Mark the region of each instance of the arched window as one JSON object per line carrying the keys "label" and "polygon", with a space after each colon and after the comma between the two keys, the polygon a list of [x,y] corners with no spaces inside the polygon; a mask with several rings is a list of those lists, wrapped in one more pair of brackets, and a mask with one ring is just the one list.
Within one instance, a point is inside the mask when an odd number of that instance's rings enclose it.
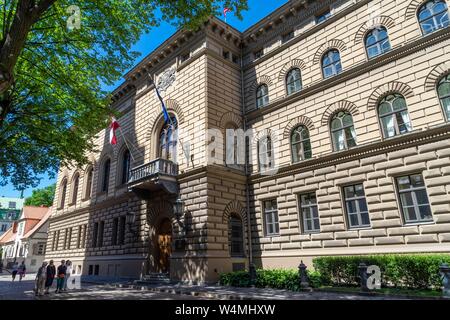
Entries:
{"label": "arched window", "polygon": [[270,136],[265,136],[258,141],[258,154],[259,170],[262,172],[272,168],[274,164],[274,160],[273,158],[274,154],[273,151],[272,140]]}
{"label": "arched window", "polygon": [[421,29],[423,34],[426,35],[431,33],[442,28],[449,26],[449,17],[447,5],[444,0],[430,0],[425,3],[419,8],[418,13],[418,18]]}
{"label": "arched window", "polygon": [[293,163],[299,162],[299,161],[312,158],[312,155],[309,132],[307,128],[303,124],[293,129],[291,136],[292,159]]}
{"label": "arched window", "polygon": [[404,97],[402,95],[395,93],[387,96],[382,99],[378,107],[378,112],[384,137],[387,138],[391,137],[411,131],[412,129],[406,102]]}
{"label": "arched window", "polygon": [[450,74],[445,77],[441,79],[439,83],[437,88],[440,101],[446,118],[446,121],[450,121]]}
{"label": "arched window", "polygon": [[244,245],[243,226],[242,219],[234,213],[230,215],[229,222],[229,241],[230,255],[233,257],[240,257],[244,256]]}
{"label": "arched window", "polygon": [[300,69],[296,68],[291,70],[287,73],[286,80],[286,82],[287,94],[290,95],[302,89],[301,73]]}
{"label": "arched window", "polygon": [[333,49],[325,53],[322,58],[322,66],[323,74],[324,78],[328,78],[332,76],[334,76],[342,72],[342,68],[339,50]]}
{"label": "arched window", "polygon": [[367,52],[368,58],[370,59],[385,53],[391,49],[391,46],[389,40],[387,31],[385,27],[381,26],[375,28],[368,32],[365,38],[365,44]]}
{"label": "arched window", "polygon": [[65,202],[67,191],[67,179],[64,179],[61,184],[60,189],[60,198],[59,200],[60,206],[59,206],[61,209],[64,208],[65,204]]}
{"label": "arched window", "polygon": [[111,163],[110,159],[108,159],[104,162],[103,166],[102,175],[102,192],[108,192],[109,186],[110,171]]}
{"label": "arched window", "polygon": [[265,84],[261,84],[257,89],[256,97],[257,103],[257,108],[260,108],[266,106],[269,102],[268,86]]}
{"label": "arched window", "polygon": [[93,174],[94,170],[93,167],[91,167],[87,170],[86,177],[86,184],[85,199],[90,199],[92,195],[93,179]]}
{"label": "arched window", "polygon": [[127,183],[128,181],[130,168],[131,160],[131,155],[129,150],[128,149],[124,149],[126,150],[122,153],[121,162],[121,172],[120,181],[122,185]]}
{"label": "arched window", "polygon": [[77,173],[73,179],[72,184],[73,184],[72,189],[72,197],[71,202],[72,204],[76,204],[78,196],[78,191],[79,185],[80,175]]}
{"label": "arched window", "polygon": [[171,121],[164,125],[160,132],[159,145],[159,158],[168,160],[172,161],[176,161],[177,145],[177,132],[178,126],[176,117],[171,117]]}
{"label": "arched window", "polygon": [[356,134],[353,123],[352,115],[348,112],[344,111],[336,112],[331,121],[331,131],[334,151],[339,151],[348,149],[356,146]]}

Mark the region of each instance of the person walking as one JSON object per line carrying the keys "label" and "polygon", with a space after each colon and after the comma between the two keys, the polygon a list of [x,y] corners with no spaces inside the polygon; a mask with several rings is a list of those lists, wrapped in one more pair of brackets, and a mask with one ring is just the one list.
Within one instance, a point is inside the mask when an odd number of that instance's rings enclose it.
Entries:
{"label": "person walking", "polygon": [[64,280],[63,291],[67,291],[67,284],[72,273],[72,262],[69,260],[67,260],[66,263],[66,272]]}
{"label": "person walking", "polygon": [[45,294],[49,294],[49,290],[53,283],[56,273],[56,268],[55,268],[53,260],[51,260],[50,259],[49,264],[46,269],[46,273],[45,290]]}
{"label": "person walking", "polygon": [[3,263],[4,262],[0,261],[0,273],[3,273]]}
{"label": "person walking", "polygon": [[65,264],[65,260],[62,260],[60,266],[58,266],[57,271],[57,288],[55,292],[56,293],[60,293],[63,291],[64,281],[66,276],[66,272],[67,268]]}
{"label": "person walking", "polygon": [[17,262],[14,262],[13,267],[12,265],[12,270],[11,274],[12,276],[12,280],[14,283],[17,274],[18,272],[18,270],[19,266]]}
{"label": "person walking", "polygon": [[26,268],[25,261],[22,261],[21,265],[18,267],[19,281],[22,281],[22,278],[25,277]]}
{"label": "person walking", "polygon": [[45,291],[46,280],[47,276],[47,262],[43,261],[42,265],[38,270],[36,277],[35,286],[35,295],[38,296],[43,296]]}

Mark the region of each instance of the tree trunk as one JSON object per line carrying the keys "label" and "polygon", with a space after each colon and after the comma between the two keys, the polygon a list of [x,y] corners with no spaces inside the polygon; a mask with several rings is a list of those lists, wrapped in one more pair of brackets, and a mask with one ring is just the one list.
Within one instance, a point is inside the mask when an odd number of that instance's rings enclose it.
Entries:
{"label": "tree trunk", "polygon": [[[41,0],[38,5],[36,0],[19,0],[17,4],[16,11],[11,26],[6,26],[8,29],[1,42],[0,53],[0,96],[4,96],[11,87],[14,81],[13,72],[19,56],[25,45],[27,37],[33,25],[39,18],[56,0]],[[3,108],[3,101],[5,98],[3,97],[0,103],[2,106],[2,110],[0,110],[0,129],[2,126],[3,120],[11,107],[8,102],[8,108]]]}

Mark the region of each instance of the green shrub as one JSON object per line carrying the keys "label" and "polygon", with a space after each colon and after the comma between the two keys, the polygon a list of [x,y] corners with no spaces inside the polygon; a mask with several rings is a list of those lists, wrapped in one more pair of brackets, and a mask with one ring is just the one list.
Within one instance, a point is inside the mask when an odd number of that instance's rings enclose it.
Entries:
{"label": "green shrub", "polygon": [[438,254],[414,254],[407,255],[394,254],[390,255],[351,256],[329,257],[320,257],[313,260],[314,269],[320,274],[322,283],[337,286],[359,286],[358,266],[362,261],[367,265],[375,265],[380,266],[382,286],[386,287],[390,286],[417,289],[438,289],[442,286],[442,281],[439,274],[439,267],[442,262],[450,263],[450,255]]}
{"label": "green shrub", "polygon": [[[299,289],[298,276],[298,271],[294,270],[285,270],[281,269],[269,270],[264,270],[260,269],[256,271],[257,277],[256,276],[255,286],[259,288],[263,288],[286,289],[296,291]],[[240,287],[248,287],[251,285],[249,273],[246,271],[237,271],[239,272],[226,273],[220,274],[220,279],[219,281],[221,285]]]}

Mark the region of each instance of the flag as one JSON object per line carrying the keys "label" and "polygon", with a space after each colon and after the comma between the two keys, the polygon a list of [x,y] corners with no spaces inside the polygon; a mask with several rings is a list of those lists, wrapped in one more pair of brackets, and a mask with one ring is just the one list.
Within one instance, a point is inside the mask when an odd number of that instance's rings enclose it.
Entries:
{"label": "flag", "polygon": [[110,144],[112,145],[116,145],[117,143],[117,141],[116,130],[121,127],[115,118],[116,117],[112,117],[112,122],[110,126]]}
{"label": "flag", "polygon": [[230,8],[226,7],[223,9],[223,13],[226,21],[227,15],[227,13],[232,11]]}
{"label": "flag", "polygon": [[162,105],[162,108],[164,119],[166,123],[170,120],[168,112],[163,100],[157,88],[155,86],[156,94]]}

